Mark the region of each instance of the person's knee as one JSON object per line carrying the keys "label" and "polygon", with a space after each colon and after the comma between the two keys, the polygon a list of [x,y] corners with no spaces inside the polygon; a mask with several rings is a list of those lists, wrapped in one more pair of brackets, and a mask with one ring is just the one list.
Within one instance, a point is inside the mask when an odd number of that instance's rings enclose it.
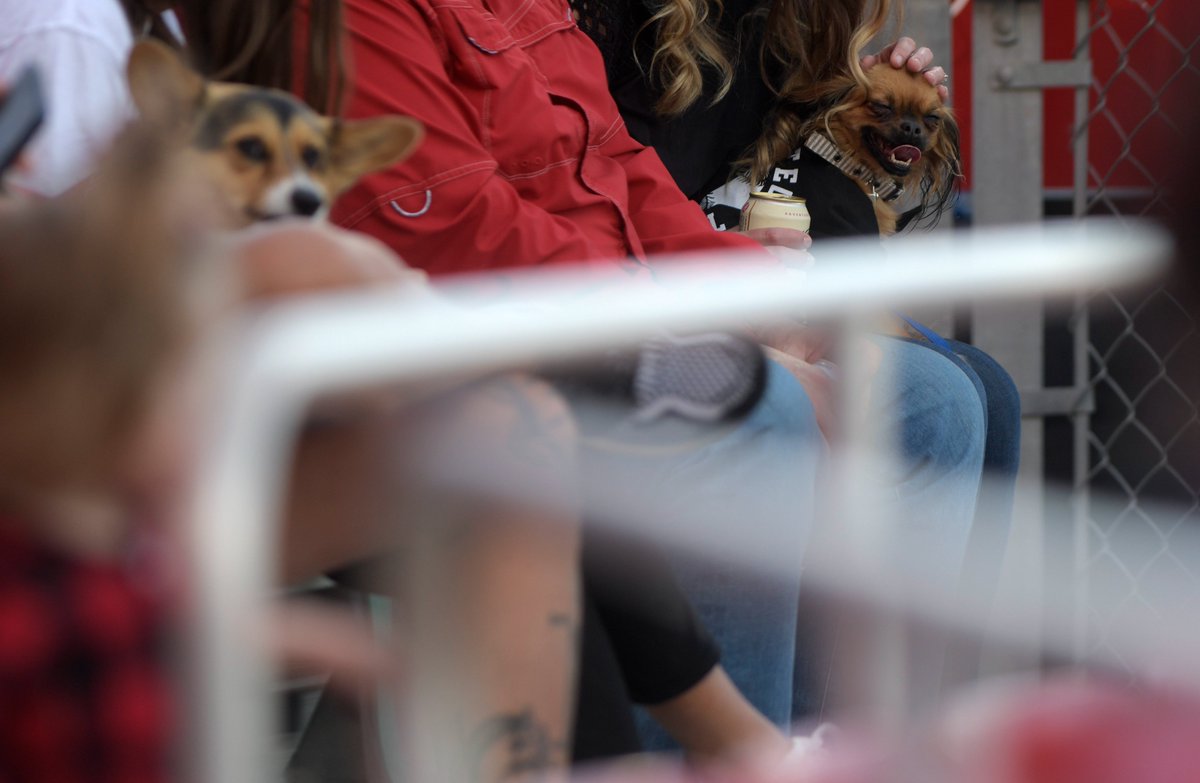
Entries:
{"label": "person's knee", "polygon": [[[512,374],[488,383],[480,390],[499,417],[497,434],[503,436],[510,444],[514,442],[543,457],[559,460],[574,453],[578,435],[576,424],[570,406],[566,400],[551,384],[529,375]],[[574,458],[570,456],[564,464],[574,465]]]}
{"label": "person's knee", "polygon": [[987,353],[973,346],[962,346],[963,357],[980,377],[987,391],[989,423],[995,419],[1003,419],[1003,424],[1012,427],[1019,427],[1020,415],[1020,393],[1012,377],[1002,365]]}
{"label": "person's knee", "polygon": [[762,423],[776,432],[795,440],[806,448],[814,448],[822,442],[822,432],[817,407],[817,400],[832,400],[835,391],[833,381],[827,373],[812,365],[800,362],[789,365],[774,359],[768,362],[765,392],[758,405],[750,414],[750,419]]}
{"label": "person's knee", "polygon": [[419,436],[405,439],[406,461],[431,484],[471,495],[483,495],[569,507],[577,504],[578,477],[576,424],[565,401],[549,384],[526,375],[510,374],[489,380],[458,392],[432,405],[418,417]]}
{"label": "person's knee", "polygon": [[889,347],[897,390],[894,398],[899,408],[901,442],[908,457],[929,461],[944,469],[960,469],[977,471],[981,468],[987,427],[984,407],[971,379],[949,359],[922,346],[906,343],[898,343]]}
{"label": "person's knee", "polygon": [[930,408],[938,413],[925,423],[934,433],[929,446],[930,455],[937,463],[947,466],[969,466],[976,471],[981,468],[987,427],[984,409],[973,384],[963,372],[941,356],[937,358],[943,366],[939,367],[938,378],[927,391]]}
{"label": "person's knee", "polygon": [[996,360],[983,351],[973,346],[957,343],[953,345],[956,352],[975,373],[986,391],[987,439],[984,467],[996,477],[1015,477],[1020,462],[1021,401],[1019,392],[1011,376]]}

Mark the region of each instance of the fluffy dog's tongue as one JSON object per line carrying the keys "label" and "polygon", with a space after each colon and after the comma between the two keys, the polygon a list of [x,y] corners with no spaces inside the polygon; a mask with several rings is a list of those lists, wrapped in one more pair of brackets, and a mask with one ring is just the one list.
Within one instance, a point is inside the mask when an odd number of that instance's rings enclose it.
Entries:
{"label": "fluffy dog's tongue", "polygon": [[901,145],[896,147],[891,151],[891,155],[897,160],[907,162],[911,164],[920,160],[922,156],[921,150],[913,145]]}

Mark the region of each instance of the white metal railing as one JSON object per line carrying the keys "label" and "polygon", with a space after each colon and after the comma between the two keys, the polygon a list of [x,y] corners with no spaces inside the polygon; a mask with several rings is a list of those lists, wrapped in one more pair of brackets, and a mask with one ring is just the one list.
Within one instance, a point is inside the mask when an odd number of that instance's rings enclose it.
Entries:
{"label": "white metal railing", "polygon": [[[193,584],[189,700],[194,735],[188,738],[198,780],[226,783],[259,782],[279,778],[273,748],[272,666],[251,640],[273,591],[279,504],[290,450],[309,403],[322,396],[363,387],[461,378],[631,344],[665,330],[680,332],[738,327],[798,315],[852,325],[880,310],[956,300],[1040,295],[1123,284],[1161,270],[1170,251],[1166,236],[1150,226],[1117,226],[1104,222],[941,234],[891,242],[885,258],[874,239],[823,245],[818,265],[803,275],[753,268],[716,273],[711,261],[718,260],[728,269],[735,259],[680,259],[655,281],[596,287],[581,293],[580,278],[571,269],[507,274],[504,301],[472,309],[391,291],[322,297],[278,306],[233,326],[211,401],[185,524]],[[856,384],[850,367],[842,383]]]}

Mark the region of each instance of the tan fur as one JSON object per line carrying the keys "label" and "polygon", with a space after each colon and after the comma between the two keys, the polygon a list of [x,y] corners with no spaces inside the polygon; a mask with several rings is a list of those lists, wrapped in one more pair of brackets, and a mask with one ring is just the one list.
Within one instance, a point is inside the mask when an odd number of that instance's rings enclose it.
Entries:
{"label": "tan fur", "polygon": [[[865,72],[861,78],[849,76],[829,82],[820,93],[820,101],[830,108],[807,122],[801,131],[801,140],[814,130],[824,133],[841,149],[850,153],[869,166],[876,177],[900,182],[907,193],[919,192],[923,213],[934,215],[945,205],[961,172],[955,119],[951,110],[942,104],[935,87],[920,74],[894,68],[881,62]],[[901,119],[906,117],[921,121],[928,135],[920,160],[903,177],[887,171],[864,142],[863,129],[870,128],[885,137],[893,136]],[[894,203],[876,197],[872,201],[881,236],[890,236],[896,232],[898,216]],[[924,339],[899,318],[888,316],[880,326],[882,332],[899,336]],[[892,108],[890,114],[883,116],[872,108],[871,103],[884,104]],[[858,180],[859,186],[868,197],[872,194],[871,187]],[[937,121],[929,122],[928,117],[936,117]]]}
{"label": "tan fur", "polygon": [[206,86],[203,78],[193,71],[167,46],[152,40],[146,40],[137,44],[131,52],[126,70],[131,96],[143,119],[162,128],[173,131],[182,131],[190,126],[205,99]]}
{"label": "tan fur", "polygon": [[[897,69],[885,64],[878,64],[867,71],[865,85],[848,79],[840,86],[845,98],[813,123],[816,129],[825,132],[841,149],[852,153],[862,162],[868,165],[879,179],[889,179],[901,182],[907,192],[918,191],[926,178],[934,190],[949,190],[961,172],[956,141],[957,134],[952,111],[941,103],[936,87],[930,84],[923,75]],[[920,160],[903,176],[887,171],[864,141],[863,129],[868,128],[886,139],[894,137],[903,119],[920,122],[927,136]],[[898,215],[893,203],[874,198],[874,208],[881,234],[887,236],[895,233]],[[871,104],[882,104],[891,107],[891,112],[881,115]],[[863,192],[871,196],[870,186],[860,182]]]}
{"label": "tan fur", "polygon": [[[237,226],[280,215],[280,210],[267,202],[273,189],[293,179],[313,183],[326,208],[360,177],[403,160],[417,147],[424,132],[421,124],[409,117],[387,116],[347,122],[319,115],[287,93],[235,84],[208,82],[188,67],[171,48],[149,39],[135,45],[128,64],[128,79],[133,99],[143,117],[177,135],[181,144],[190,146],[189,158],[203,171],[224,203],[230,224]],[[197,143],[196,133],[202,123],[228,101],[248,97],[264,102],[221,130],[220,145],[204,148]],[[285,125],[267,105],[268,100],[290,102],[297,111]],[[262,150],[262,155],[247,155],[246,144]]]}

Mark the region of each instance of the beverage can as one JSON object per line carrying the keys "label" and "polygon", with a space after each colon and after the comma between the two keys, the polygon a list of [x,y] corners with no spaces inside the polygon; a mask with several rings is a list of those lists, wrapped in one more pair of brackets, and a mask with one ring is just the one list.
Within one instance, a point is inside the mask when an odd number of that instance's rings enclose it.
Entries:
{"label": "beverage can", "polygon": [[755,191],[751,193],[741,212],[740,227],[742,231],[773,227],[791,228],[802,231],[808,231],[812,221],[807,209],[805,199],[772,193]]}

